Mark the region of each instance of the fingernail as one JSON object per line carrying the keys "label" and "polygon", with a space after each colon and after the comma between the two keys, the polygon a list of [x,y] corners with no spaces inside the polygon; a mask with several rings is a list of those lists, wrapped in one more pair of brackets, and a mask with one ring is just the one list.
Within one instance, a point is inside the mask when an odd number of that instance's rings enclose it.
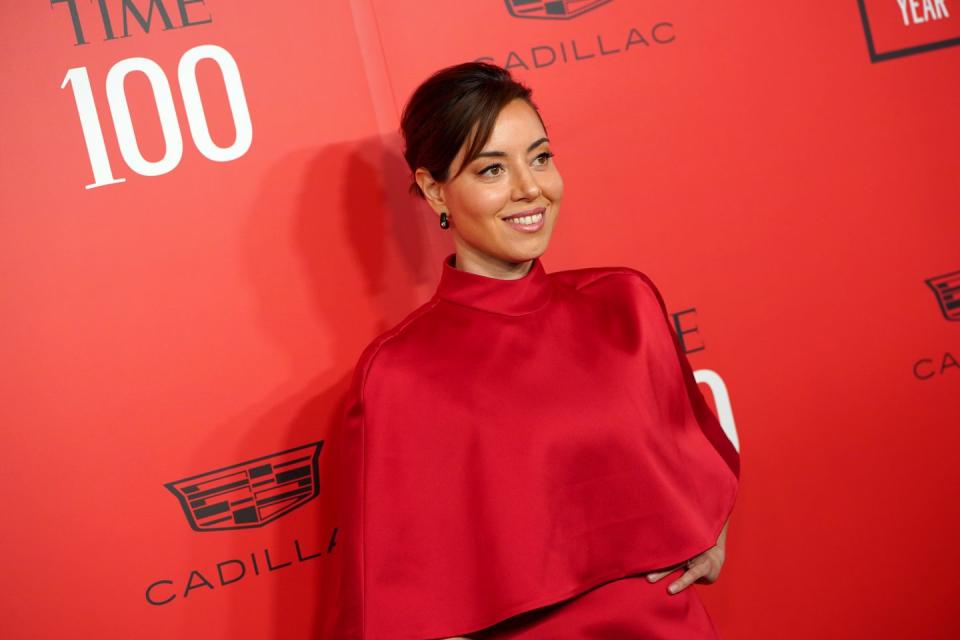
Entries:
{"label": "fingernail", "polygon": [[675,584],[670,585],[669,589],[668,589],[670,593],[675,593],[678,591],[679,585]]}

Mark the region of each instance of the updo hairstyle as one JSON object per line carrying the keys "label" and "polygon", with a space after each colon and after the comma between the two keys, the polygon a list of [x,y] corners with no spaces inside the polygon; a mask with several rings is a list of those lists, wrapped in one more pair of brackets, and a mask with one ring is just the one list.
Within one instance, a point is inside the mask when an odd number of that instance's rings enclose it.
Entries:
{"label": "updo hairstyle", "polygon": [[[421,167],[429,171],[434,180],[443,183],[456,176],[482,151],[492,132],[496,119],[503,107],[515,99],[523,99],[533,108],[543,125],[543,120],[531,98],[531,89],[513,78],[507,69],[485,62],[468,62],[440,69],[416,88],[403,110],[401,118],[401,130],[405,144],[404,157],[412,173]],[[476,131],[458,172],[452,177],[448,175],[451,163],[475,127]],[[409,194],[426,198],[414,177],[409,187]]]}

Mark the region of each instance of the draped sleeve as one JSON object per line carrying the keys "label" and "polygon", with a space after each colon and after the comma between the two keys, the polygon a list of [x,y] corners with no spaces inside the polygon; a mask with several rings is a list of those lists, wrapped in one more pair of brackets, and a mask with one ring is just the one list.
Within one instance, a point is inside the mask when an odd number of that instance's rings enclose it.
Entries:
{"label": "draped sleeve", "polygon": [[705,436],[714,447],[738,480],[740,476],[740,454],[726,434],[718,419],[707,403],[699,387],[674,326],[670,319],[663,297],[649,276],[639,271],[633,272],[642,279],[656,299],[664,318],[664,322],[671,335],[684,381],[694,414]]}
{"label": "draped sleeve", "polygon": [[336,496],[338,520],[334,524],[338,529],[338,543],[334,552],[337,558],[332,567],[336,572],[335,581],[337,586],[326,605],[328,613],[326,619],[330,638],[336,640],[361,640],[367,637],[364,632],[363,549],[364,408],[362,400],[362,385],[373,349],[368,348],[361,357],[354,370],[342,413],[337,421],[330,448],[337,452],[336,475],[332,480],[333,486],[331,493]]}

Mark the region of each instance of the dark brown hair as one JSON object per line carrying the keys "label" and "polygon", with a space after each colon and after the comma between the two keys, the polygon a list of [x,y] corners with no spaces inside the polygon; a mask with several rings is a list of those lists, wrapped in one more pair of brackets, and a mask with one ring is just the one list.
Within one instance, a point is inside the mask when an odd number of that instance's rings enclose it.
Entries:
{"label": "dark brown hair", "polygon": [[[435,181],[446,183],[451,163],[476,125],[476,134],[466,151],[463,163],[454,178],[480,153],[491,135],[496,119],[503,107],[515,99],[524,99],[534,110],[543,125],[538,109],[531,99],[531,89],[513,78],[507,69],[485,62],[468,62],[444,68],[436,72],[417,87],[404,108],[401,118],[401,130],[405,143],[404,158],[413,173],[420,167],[427,169]],[[424,194],[414,178],[409,188],[410,194],[425,198]]]}

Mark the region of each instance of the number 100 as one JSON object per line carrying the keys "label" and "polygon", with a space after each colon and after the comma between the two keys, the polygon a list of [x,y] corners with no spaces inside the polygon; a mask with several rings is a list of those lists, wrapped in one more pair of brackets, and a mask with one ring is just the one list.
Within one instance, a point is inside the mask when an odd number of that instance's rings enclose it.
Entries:
{"label": "number 100", "polygon": [[[121,154],[129,168],[142,176],[156,176],[168,173],[179,164],[183,153],[183,141],[169,82],[162,68],[151,59],[140,57],[122,59],[112,66],[106,77],[106,94]],[[228,51],[219,46],[207,44],[194,47],[184,53],[178,64],[178,81],[191,135],[195,145],[202,155],[215,162],[233,161],[245,154],[252,142],[252,124],[237,64]],[[69,68],[61,85],[62,89],[71,84],[95,182],[85,185],[87,189],[125,182],[125,178],[115,178],[110,164],[86,67]],[[165,143],[165,154],[157,162],[145,159],[139,149],[124,89],[124,80],[133,70],[143,73],[151,84]],[[196,74],[197,63],[203,59],[210,59],[217,63],[223,78],[236,132],[235,141],[229,147],[219,147],[212,140],[200,97]]]}

